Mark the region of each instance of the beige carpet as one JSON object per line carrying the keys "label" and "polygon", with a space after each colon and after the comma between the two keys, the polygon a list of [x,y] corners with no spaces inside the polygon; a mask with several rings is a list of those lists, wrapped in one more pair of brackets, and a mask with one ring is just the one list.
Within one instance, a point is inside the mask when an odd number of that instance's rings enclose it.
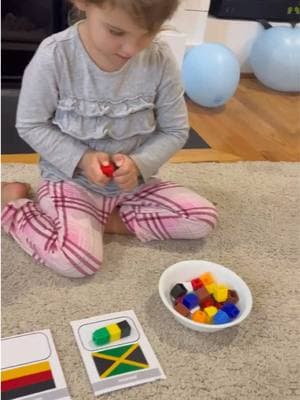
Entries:
{"label": "beige carpet", "polygon": [[[167,379],[104,395],[104,399],[209,400],[261,399],[283,400],[300,399],[299,350],[299,318],[300,204],[299,164],[286,163],[254,162],[230,164],[190,164],[166,165],[161,172],[162,177],[175,180],[195,190],[216,203],[220,214],[219,228],[206,241],[185,241],[141,243],[134,238],[111,236],[105,238],[105,261],[103,270],[89,280],[68,280],[38,266],[4,233],[2,244],[2,323],[3,336],[48,328],[52,331],[66,379],[73,399],[82,400],[94,398],[70,327],[69,321],[127,309],[134,309],[161,363]],[[248,283],[254,298],[254,306],[251,314],[240,326],[214,334],[202,334],[188,330],[177,323],[161,303],[158,293],[159,276],[167,266],[184,259],[201,259],[210,260],[230,267]],[[35,184],[38,174],[35,166],[5,165],[1,169],[5,180],[25,180]]]}

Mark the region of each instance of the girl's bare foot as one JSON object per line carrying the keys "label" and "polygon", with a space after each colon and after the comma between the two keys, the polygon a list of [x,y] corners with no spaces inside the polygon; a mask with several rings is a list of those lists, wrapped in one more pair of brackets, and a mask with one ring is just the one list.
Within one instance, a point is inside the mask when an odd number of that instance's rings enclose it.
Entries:
{"label": "girl's bare foot", "polygon": [[31,188],[29,184],[25,183],[17,182],[2,182],[1,185],[1,205],[2,209],[8,202],[22,198],[28,198],[29,193]]}
{"label": "girl's bare foot", "polygon": [[106,233],[117,234],[129,235],[133,234],[126,228],[126,226],[121,219],[117,210],[115,208],[109,217],[106,225],[104,229],[105,234]]}

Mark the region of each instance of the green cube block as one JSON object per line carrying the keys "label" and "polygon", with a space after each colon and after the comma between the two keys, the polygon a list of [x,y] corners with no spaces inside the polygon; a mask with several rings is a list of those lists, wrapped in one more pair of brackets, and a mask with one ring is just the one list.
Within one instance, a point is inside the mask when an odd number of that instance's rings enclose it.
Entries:
{"label": "green cube block", "polygon": [[97,330],[93,332],[93,336],[92,337],[94,343],[99,346],[100,345],[104,345],[110,342],[110,336],[109,332],[106,327],[103,328],[97,329]]}

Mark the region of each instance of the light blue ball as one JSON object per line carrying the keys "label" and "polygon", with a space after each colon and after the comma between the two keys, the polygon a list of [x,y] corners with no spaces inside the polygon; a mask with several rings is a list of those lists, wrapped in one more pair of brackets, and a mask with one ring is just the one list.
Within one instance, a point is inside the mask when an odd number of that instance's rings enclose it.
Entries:
{"label": "light blue ball", "polygon": [[240,77],[240,66],[236,57],[232,51],[224,45],[216,43],[205,43],[194,47],[186,53],[183,61],[182,72],[182,79],[186,94],[195,102],[200,105],[207,107],[219,107],[228,101],[236,91]]}
{"label": "light blue ball", "polygon": [[277,26],[263,31],[256,40],[253,45],[250,56],[250,63],[253,69],[255,76],[265,85],[271,88],[279,91],[296,92],[300,91],[300,27],[289,27]]}

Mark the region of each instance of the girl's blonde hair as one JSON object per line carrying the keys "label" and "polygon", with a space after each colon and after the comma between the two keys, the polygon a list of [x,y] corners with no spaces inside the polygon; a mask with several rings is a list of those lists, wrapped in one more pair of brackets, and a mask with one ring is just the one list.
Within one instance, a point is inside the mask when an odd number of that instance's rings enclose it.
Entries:
{"label": "girl's blonde hair", "polygon": [[[139,26],[145,29],[150,33],[159,31],[163,23],[173,15],[179,5],[180,0],[83,0],[87,2],[94,4],[100,7],[107,5],[122,9],[130,15],[133,20]],[[84,18],[85,14],[74,8],[69,15],[69,22],[73,23],[77,20]],[[71,0],[68,0],[72,3],[75,3]]]}

